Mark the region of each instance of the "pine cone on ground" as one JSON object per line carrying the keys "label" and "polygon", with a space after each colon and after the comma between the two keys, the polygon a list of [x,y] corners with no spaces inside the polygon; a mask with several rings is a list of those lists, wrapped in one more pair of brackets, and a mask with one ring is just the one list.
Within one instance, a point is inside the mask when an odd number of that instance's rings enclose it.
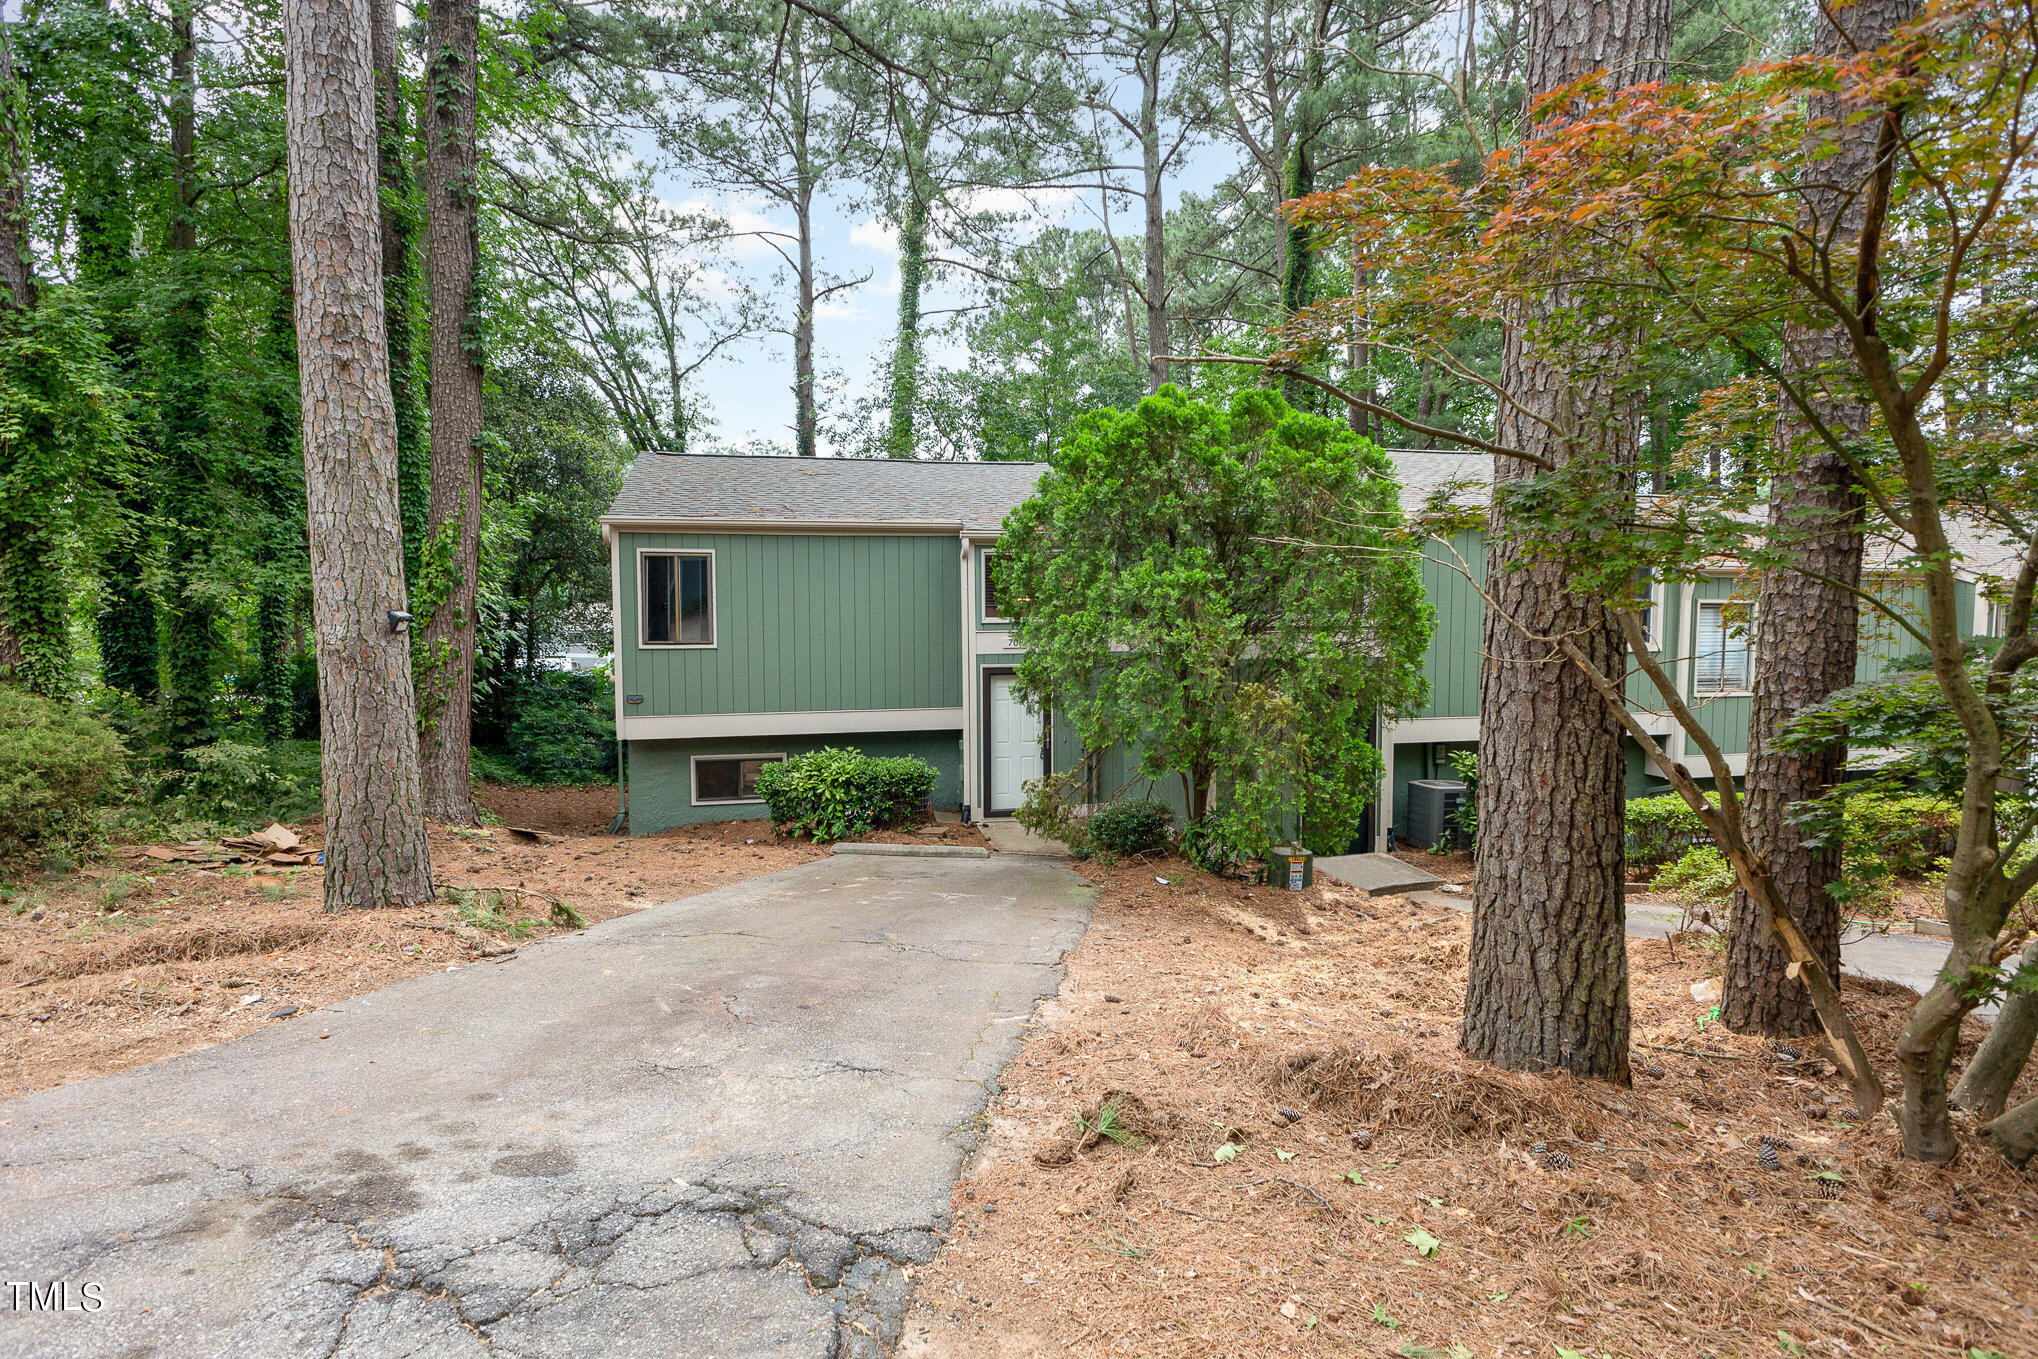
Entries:
{"label": "pine cone on ground", "polygon": [[1567,1170],[1573,1166],[1573,1159],[1566,1153],[1560,1150],[1550,1150],[1538,1159],[1544,1170],[1553,1171]]}
{"label": "pine cone on ground", "polygon": [[1774,1172],[1783,1169],[1775,1147],[1765,1142],[1760,1146],[1757,1157],[1764,1169]]}

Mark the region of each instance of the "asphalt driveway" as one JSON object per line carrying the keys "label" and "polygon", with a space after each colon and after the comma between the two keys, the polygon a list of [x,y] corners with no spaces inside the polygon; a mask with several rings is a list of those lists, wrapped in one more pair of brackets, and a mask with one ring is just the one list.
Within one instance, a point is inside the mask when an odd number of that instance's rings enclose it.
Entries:
{"label": "asphalt driveway", "polygon": [[953,1183],[989,1094],[1036,999],[1052,993],[1087,920],[1091,889],[1064,866],[1043,858],[923,859],[836,856],[528,947],[518,957],[400,983],[219,1047],[0,1104],[0,1356],[209,1356],[868,1356],[898,1331],[910,1285],[905,1269],[938,1249]]}

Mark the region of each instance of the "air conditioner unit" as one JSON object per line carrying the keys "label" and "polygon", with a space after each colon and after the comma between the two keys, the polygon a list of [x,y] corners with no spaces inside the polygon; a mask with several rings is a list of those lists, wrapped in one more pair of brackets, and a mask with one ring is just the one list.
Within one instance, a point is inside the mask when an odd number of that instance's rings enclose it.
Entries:
{"label": "air conditioner unit", "polygon": [[1400,838],[1414,849],[1427,850],[1441,843],[1456,849],[1468,848],[1466,838],[1452,819],[1468,795],[1467,785],[1461,781],[1428,779],[1411,781],[1408,787],[1406,826]]}

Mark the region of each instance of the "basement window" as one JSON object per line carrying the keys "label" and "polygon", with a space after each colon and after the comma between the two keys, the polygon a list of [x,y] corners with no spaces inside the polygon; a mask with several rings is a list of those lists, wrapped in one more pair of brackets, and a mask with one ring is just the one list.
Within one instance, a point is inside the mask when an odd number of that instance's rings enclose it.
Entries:
{"label": "basement window", "polygon": [[693,799],[694,805],[756,803],[761,801],[756,792],[757,776],[764,766],[785,759],[783,753],[719,756],[695,756],[692,761]]}
{"label": "basement window", "polygon": [[642,610],[640,644],[649,647],[713,647],[715,643],[714,558],[712,551],[694,552],[645,552],[640,554]]}

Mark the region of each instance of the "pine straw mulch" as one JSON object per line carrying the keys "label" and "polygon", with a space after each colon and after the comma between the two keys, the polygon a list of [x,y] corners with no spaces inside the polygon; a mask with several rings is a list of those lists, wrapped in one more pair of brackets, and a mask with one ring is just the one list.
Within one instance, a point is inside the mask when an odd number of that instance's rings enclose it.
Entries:
{"label": "pine straw mulch", "polygon": [[[434,879],[464,890],[468,908],[443,900],[426,909],[328,914],[321,909],[321,869],[163,863],[138,856],[140,846],[113,851],[75,873],[41,874],[22,864],[0,865],[0,882],[12,888],[11,905],[0,908],[0,1100],[223,1042],[270,1023],[318,1023],[317,1008],[425,972],[492,962],[522,943],[596,922],[815,859],[826,851],[776,835],[761,821],[722,822],[642,837],[549,833],[550,826],[607,828],[615,790],[597,789],[483,790],[483,802],[517,826],[516,813],[539,812],[541,840],[522,839],[501,826],[478,832],[433,828]],[[316,848],[320,827],[300,824],[293,829]]]}
{"label": "pine straw mulch", "polygon": [[[2019,1174],[1972,1140],[1948,1169],[1900,1161],[1889,1114],[1855,1127],[1844,1088],[1808,1042],[1791,1051],[1705,1027],[1690,988],[1717,969],[1714,956],[1690,943],[1633,940],[1634,1088],[1496,1071],[1455,1052],[1470,924],[1465,914],[1326,885],[1299,896],[1225,883],[1168,862],[1082,869],[1104,889],[1060,996],[1042,1009],[989,1112],[979,1157],[955,1192],[952,1244],[923,1271],[902,1355],[917,1359],[1017,1359],[1053,1355],[1701,1356],[2038,1355],[2038,1174]],[[1886,1063],[1912,995],[1898,986],[1850,983],[1847,992],[1872,1053]],[[1763,1137],[1774,1140],[1778,1170],[1761,1163]]]}

